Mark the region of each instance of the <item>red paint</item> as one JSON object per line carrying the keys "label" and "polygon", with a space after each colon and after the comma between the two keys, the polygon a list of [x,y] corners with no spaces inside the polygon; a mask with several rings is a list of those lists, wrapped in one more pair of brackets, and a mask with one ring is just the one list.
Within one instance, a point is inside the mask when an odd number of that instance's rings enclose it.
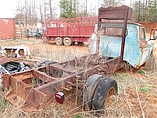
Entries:
{"label": "red paint", "polygon": [[51,20],[46,23],[46,38],[48,39],[55,40],[56,37],[60,37],[62,38],[69,37],[71,38],[73,42],[83,42],[87,41],[90,36],[91,36],[94,31],[95,23],[97,23],[97,18],[95,17],[81,17],[77,18],[73,18],[59,19],[55,19]]}
{"label": "red paint", "polygon": [[14,19],[10,18],[0,18],[0,39],[6,39],[15,38],[15,26]]}

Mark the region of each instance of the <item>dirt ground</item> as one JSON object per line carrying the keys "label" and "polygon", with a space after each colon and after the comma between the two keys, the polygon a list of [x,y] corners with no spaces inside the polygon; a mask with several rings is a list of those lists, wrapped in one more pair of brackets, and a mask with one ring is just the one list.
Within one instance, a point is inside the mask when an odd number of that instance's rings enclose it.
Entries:
{"label": "dirt ground", "polygon": [[[105,108],[105,114],[100,114],[95,111],[84,111],[81,99],[81,91],[75,89],[70,92],[65,92],[65,102],[62,106],[54,101],[53,100],[52,104],[42,111],[40,112],[34,112],[28,113],[24,112],[19,108],[13,106],[8,102],[4,98],[5,92],[1,91],[0,96],[0,117],[3,118],[95,118],[99,117],[104,118],[104,117],[109,118],[153,118],[157,117],[157,77],[156,79],[157,73],[156,63],[153,57],[148,62],[145,67],[135,70],[131,71],[126,69],[120,70],[115,73],[111,75],[118,83],[118,95],[112,96],[110,100],[111,100],[110,105]],[[88,54],[88,50],[87,46],[60,46],[52,45],[45,43],[41,40],[32,39],[26,40],[28,39],[18,39],[14,40],[1,40],[0,43],[1,46],[21,45],[25,45],[29,47],[31,52],[31,56],[33,57],[61,62],[73,59],[75,57],[79,57]]]}

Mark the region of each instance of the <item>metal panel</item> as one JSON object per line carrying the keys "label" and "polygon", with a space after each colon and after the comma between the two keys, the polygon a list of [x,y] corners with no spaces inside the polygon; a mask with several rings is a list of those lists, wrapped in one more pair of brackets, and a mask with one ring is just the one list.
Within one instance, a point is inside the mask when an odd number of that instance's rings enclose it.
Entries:
{"label": "metal panel", "polygon": [[132,9],[127,6],[122,6],[120,7],[114,7],[102,8],[104,7],[99,8],[99,18],[107,19],[114,20],[123,20],[125,15],[125,10],[128,9],[128,18],[126,19],[131,20],[132,16]]}
{"label": "metal panel", "polygon": [[8,62],[19,60],[19,58],[10,58],[4,57],[0,57],[0,65],[1,65]]}
{"label": "metal panel", "polygon": [[121,23],[116,23],[112,22],[114,23],[107,22],[105,23],[101,23],[101,27],[104,28],[102,27],[106,27],[110,28],[108,27],[113,28],[117,28],[115,27],[119,28],[123,28],[123,24]]}
{"label": "metal panel", "polygon": [[15,38],[15,28],[14,19],[10,18],[0,18],[0,39],[6,39]]}

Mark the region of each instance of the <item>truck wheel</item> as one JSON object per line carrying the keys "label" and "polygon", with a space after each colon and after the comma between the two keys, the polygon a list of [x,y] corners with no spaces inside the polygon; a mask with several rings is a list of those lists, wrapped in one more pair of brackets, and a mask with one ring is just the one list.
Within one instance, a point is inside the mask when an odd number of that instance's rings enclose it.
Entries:
{"label": "truck wheel", "polygon": [[95,90],[100,82],[103,78],[102,75],[95,74],[91,76],[87,79],[87,81],[84,86],[83,89],[83,98],[85,110],[91,110],[92,106],[92,100]]}
{"label": "truck wheel", "polygon": [[72,42],[71,38],[67,37],[66,36],[63,40],[64,45],[66,46],[70,46],[72,43]]}
{"label": "truck wheel", "polygon": [[83,42],[78,42],[78,45],[81,46],[83,45]]}
{"label": "truck wheel", "polygon": [[112,95],[116,95],[118,90],[117,87],[117,82],[111,78],[106,78],[102,80],[97,87],[94,94],[92,100],[93,98],[92,103],[92,109],[96,110],[100,109],[104,109],[106,104],[108,101],[110,96]]}
{"label": "truck wheel", "polygon": [[55,40],[56,45],[62,45],[63,43],[62,38],[61,37],[57,37]]}

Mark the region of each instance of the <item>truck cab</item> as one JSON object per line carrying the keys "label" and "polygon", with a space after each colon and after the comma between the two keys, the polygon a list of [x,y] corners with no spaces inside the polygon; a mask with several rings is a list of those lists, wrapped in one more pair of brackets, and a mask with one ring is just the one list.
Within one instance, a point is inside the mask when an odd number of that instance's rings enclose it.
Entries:
{"label": "truck cab", "polygon": [[[125,39],[125,44],[124,48],[123,61],[125,61],[135,68],[137,68],[144,64],[148,59],[148,58],[151,54],[153,48],[152,44],[152,40],[147,40],[146,37],[146,29],[142,25],[133,23],[128,23],[127,26],[126,34]],[[116,24],[116,27],[115,24],[110,23],[110,27],[105,26],[105,32],[103,36],[100,36],[99,53],[101,55],[104,57],[116,58],[117,57],[120,55],[121,45],[122,38],[120,34],[122,33],[121,28],[118,27],[122,24]]]}

